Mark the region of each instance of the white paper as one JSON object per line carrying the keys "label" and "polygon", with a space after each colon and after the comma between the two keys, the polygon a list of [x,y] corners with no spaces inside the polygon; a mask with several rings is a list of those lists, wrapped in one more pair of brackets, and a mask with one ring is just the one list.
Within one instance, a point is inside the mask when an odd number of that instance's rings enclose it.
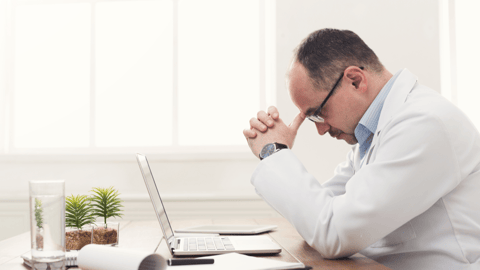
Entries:
{"label": "white paper", "polygon": [[214,258],[214,264],[201,265],[167,266],[166,260],[158,254],[153,254],[115,247],[90,244],[82,248],[78,254],[77,262],[79,267],[83,270],[179,270],[204,270],[209,269],[248,270],[268,270],[305,268],[304,264],[299,262],[292,263],[269,259],[261,258],[234,253],[211,256],[200,258]]}
{"label": "white paper", "polygon": [[84,270],[159,270],[166,269],[166,260],[158,254],[154,254],[121,248],[101,245],[90,244],[85,246],[79,251],[77,259],[78,267]]}
{"label": "white paper", "polygon": [[261,258],[234,253],[230,253],[226,254],[212,256],[204,257],[201,258],[214,258],[214,264],[206,265],[197,265],[175,266],[171,266],[166,269],[173,270],[211,270],[219,269],[226,270],[224,269],[233,270],[263,270],[286,269],[290,269],[305,268],[304,264],[299,262],[294,263],[284,262],[276,260]]}

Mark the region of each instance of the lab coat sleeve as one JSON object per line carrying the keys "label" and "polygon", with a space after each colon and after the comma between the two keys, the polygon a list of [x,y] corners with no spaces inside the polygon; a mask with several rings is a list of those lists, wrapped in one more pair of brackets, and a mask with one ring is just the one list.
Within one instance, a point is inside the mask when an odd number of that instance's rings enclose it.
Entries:
{"label": "lab coat sleeve", "polygon": [[338,196],[345,193],[345,188],[346,184],[350,178],[354,175],[354,167],[353,158],[355,147],[352,147],[352,150],[348,153],[345,161],[341,163],[335,168],[334,175],[331,179],[322,184],[322,187],[328,189],[333,192],[334,196]]}
{"label": "lab coat sleeve", "polygon": [[313,246],[324,258],[338,258],[352,255],[378,241],[430,207],[439,199],[453,189],[459,183],[458,165],[448,133],[442,121],[426,113],[412,113],[392,120],[385,126],[379,139],[375,161],[355,173],[346,184],[344,194],[335,197],[335,192],[322,186],[313,176],[308,173],[301,163],[290,150],[283,150],[262,161],[254,173],[251,180],[258,194],[292,224],[309,245]]}

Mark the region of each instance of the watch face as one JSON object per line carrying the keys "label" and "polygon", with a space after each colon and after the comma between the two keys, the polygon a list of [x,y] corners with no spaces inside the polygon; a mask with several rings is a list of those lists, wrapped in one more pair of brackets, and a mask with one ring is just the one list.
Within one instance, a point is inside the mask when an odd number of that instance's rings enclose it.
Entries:
{"label": "watch face", "polygon": [[263,158],[267,157],[272,154],[275,150],[275,148],[274,144],[270,143],[266,145],[265,145],[262,150],[260,154],[261,157]]}

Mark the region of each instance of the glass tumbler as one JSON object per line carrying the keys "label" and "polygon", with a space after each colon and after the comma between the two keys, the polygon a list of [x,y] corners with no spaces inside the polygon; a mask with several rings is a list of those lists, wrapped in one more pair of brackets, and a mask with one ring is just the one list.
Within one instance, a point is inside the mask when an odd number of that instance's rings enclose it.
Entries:
{"label": "glass tumbler", "polygon": [[65,269],[65,182],[62,180],[53,180],[49,181],[29,181],[30,207],[31,252],[34,269],[37,269],[36,265],[39,265],[38,269],[47,269],[46,266],[50,269]]}

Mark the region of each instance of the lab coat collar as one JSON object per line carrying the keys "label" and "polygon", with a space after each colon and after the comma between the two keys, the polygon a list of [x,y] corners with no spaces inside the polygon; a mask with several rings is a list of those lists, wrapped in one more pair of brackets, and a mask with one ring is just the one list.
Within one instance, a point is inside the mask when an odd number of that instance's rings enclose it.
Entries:
{"label": "lab coat collar", "polygon": [[[398,111],[405,102],[409,93],[412,91],[417,81],[417,77],[411,73],[408,69],[404,68],[401,72],[395,81],[388,95],[385,100],[384,104],[379,120],[376,131],[373,138],[372,143],[368,152],[364,157],[365,160],[366,158],[366,162],[362,161],[357,163],[355,167],[355,171],[357,171],[365,164],[369,164],[377,142],[379,134],[383,128]],[[375,159],[374,154],[372,161]]]}
{"label": "lab coat collar", "polygon": [[417,81],[417,77],[408,70],[409,69],[404,68],[399,75],[395,81],[390,92],[386,98],[385,101],[382,112],[380,116],[375,136],[377,136],[382,129],[385,125],[395,114],[399,109],[405,102],[409,93],[411,92]]}

